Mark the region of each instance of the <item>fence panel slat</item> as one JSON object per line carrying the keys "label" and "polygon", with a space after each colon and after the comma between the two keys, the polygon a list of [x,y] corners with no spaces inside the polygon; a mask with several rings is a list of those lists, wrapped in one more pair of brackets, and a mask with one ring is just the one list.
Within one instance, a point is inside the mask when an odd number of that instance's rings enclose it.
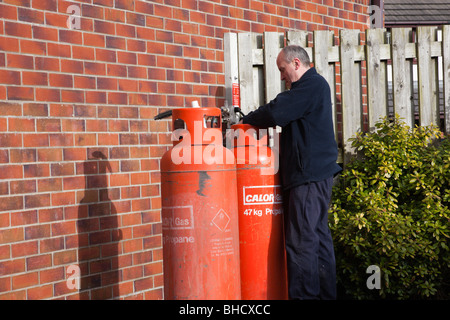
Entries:
{"label": "fence panel slat", "polygon": [[419,100],[420,126],[426,126],[432,124],[439,124],[439,116],[437,100],[437,87],[436,83],[437,79],[436,62],[431,56],[432,52],[431,53],[432,41],[433,41],[436,28],[434,27],[419,27],[417,31],[418,80]]}
{"label": "fence panel slat", "polygon": [[361,131],[362,126],[361,95],[360,64],[355,62],[355,47],[359,45],[359,30],[341,30],[340,35],[341,80],[342,121],[343,123],[342,133],[343,139],[344,162],[345,164],[354,153],[354,151],[348,139],[353,137],[356,133]]}
{"label": "fence panel slat", "polygon": [[320,31],[314,31],[314,47],[313,51],[314,61],[314,65],[318,73],[322,75],[327,81],[330,87],[331,96],[332,104],[332,112],[334,127],[335,136],[337,137],[336,113],[335,82],[335,71],[334,64],[329,64],[329,48],[333,47],[334,43],[334,35],[332,31],[326,31],[322,30]]}
{"label": "fence panel slat", "polygon": [[286,44],[289,45],[297,45],[303,47],[307,52],[311,60],[313,63],[312,48],[307,47],[308,43],[308,32],[306,31],[287,31],[286,34]]}
{"label": "fence panel slat", "polygon": [[412,104],[412,97],[413,93],[412,86],[412,74],[411,61],[407,59],[407,47],[412,29],[408,28],[392,28],[392,62],[393,84],[392,82],[393,89],[394,111],[396,113],[405,121],[408,126],[412,128],[414,124],[414,118]]}
{"label": "fence panel slat", "polygon": [[224,33],[224,53],[225,75],[225,94],[226,100],[230,106],[233,104],[232,91],[233,83],[238,85],[239,79],[238,56],[238,50],[237,33]]}
{"label": "fence panel slat", "polygon": [[238,55],[239,75],[240,95],[240,99],[241,109],[244,114],[256,109],[254,101],[253,68],[252,38],[252,36],[250,33],[238,33]]}
{"label": "fence panel slat", "polygon": [[376,122],[381,118],[387,116],[387,85],[386,62],[381,60],[381,47],[384,43],[384,35],[385,29],[370,29],[366,30],[366,40],[367,44],[366,49],[367,63],[366,61],[367,79],[368,111],[369,128],[372,130]]}
{"label": "fence panel slat", "polygon": [[284,45],[284,34],[275,32],[264,32],[264,61],[265,69],[264,67],[265,75],[265,99],[266,103],[274,99],[282,90],[282,83],[280,79],[280,73],[276,61],[278,55],[281,49]]}
{"label": "fence panel slat", "polygon": [[444,116],[445,126],[444,126],[446,134],[450,134],[450,25],[445,25],[443,28],[442,43],[443,49],[442,47],[443,63],[443,73],[444,95]]}

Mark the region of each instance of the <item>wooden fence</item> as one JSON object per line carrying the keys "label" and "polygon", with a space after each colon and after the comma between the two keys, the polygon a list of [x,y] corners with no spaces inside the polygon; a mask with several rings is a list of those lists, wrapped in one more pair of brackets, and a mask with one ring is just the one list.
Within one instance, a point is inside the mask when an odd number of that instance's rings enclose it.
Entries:
{"label": "wooden fence", "polygon": [[[380,29],[368,29],[365,33],[365,45],[360,45],[360,30],[341,30],[339,36],[339,45],[335,45],[335,37],[333,31],[314,31],[312,35],[306,31],[289,31],[285,34],[272,32],[262,34],[240,33],[226,33],[224,39],[225,58],[226,98],[229,104],[233,105],[233,89],[239,88],[241,110],[246,113],[273,99],[278,93],[285,89],[276,64],[276,58],[283,45],[296,44],[306,49],[315,68],[330,84],[333,100],[333,112],[336,136],[340,147],[340,160],[345,161],[353,152],[348,139],[354,136],[356,132],[363,130],[363,105],[367,106],[366,116],[369,130],[373,129],[374,125],[380,118],[397,112],[411,128],[415,124],[424,125],[443,123],[443,129],[446,134],[450,134],[450,25],[443,27],[439,33],[441,39],[437,41],[438,27],[431,27]],[[393,100],[393,110],[389,110],[389,97]],[[337,118],[337,104],[340,112],[339,129]],[[414,104],[414,95],[418,96],[418,108]],[[417,73],[416,86],[412,75]],[[442,106],[438,107],[441,96]]]}

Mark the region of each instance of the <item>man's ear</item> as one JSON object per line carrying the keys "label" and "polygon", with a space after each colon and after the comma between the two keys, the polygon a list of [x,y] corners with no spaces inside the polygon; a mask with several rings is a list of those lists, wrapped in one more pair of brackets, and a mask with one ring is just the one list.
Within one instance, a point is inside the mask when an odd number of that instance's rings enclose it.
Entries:
{"label": "man's ear", "polygon": [[300,68],[301,64],[300,60],[298,58],[294,58],[294,62],[295,70],[298,70]]}

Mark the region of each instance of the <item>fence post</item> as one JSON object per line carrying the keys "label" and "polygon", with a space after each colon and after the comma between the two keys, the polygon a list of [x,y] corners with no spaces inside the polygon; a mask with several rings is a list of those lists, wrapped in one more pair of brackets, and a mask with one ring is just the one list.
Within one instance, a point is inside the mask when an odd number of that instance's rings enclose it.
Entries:
{"label": "fence post", "polygon": [[314,31],[314,46],[313,51],[314,61],[314,65],[318,73],[322,75],[327,81],[330,87],[331,96],[332,104],[332,113],[335,137],[337,137],[336,113],[335,82],[335,71],[334,64],[329,64],[329,48],[333,47],[334,43],[334,35],[332,31],[324,30],[319,31]]}
{"label": "fence post", "polygon": [[436,62],[431,55],[431,46],[435,36],[436,28],[434,27],[419,27],[417,30],[417,50],[418,72],[419,105],[420,115],[420,126],[426,126],[432,124],[439,125],[439,113],[437,99],[437,79]]}
{"label": "fence post", "polygon": [[267,103],[275,98],[282,90],[282,83],[280,79],[280,74],[277,65],[276,60],[279,53],[282,47],[284,47],[284,34],[275,32],[264,32],[264,61],[265,83],[265,102]]}
{"label": "fence post", "polygon": [[412,70],[411,61],[406,59],[406,47],[409,42],[409,40],[412,29],[408,28],[392,28],[392,42],[391,50],[392,54],[393,90],[394,112],[404,119],[407,125],[412,129],[414,125],[414,111],[412,107],[413,96],[412,85]]}
{"label": "fence post", "polygon": [[[286,34],[286,44],[289,45],[297,45],[302,47],[306,50],[308,51],[307,47],[308,39],[308,32],[306,31],[287,31]],[[311,52],[308,52],[309,55],[311,60],[313,59],[309,53]]]}
{"label": "fence post", "polygon": [[384,43],[384,35],[385,29],[368,29],[366,32],[366,55],[367,59],[366,63],[368,104],[368,113],[369,129],[373,130],[376,122],[381,118],[387,116],[387,85],[386,62],[381,59],[381,48]]}
{"label": "fence post", "polygon": [[240,96],[241,109],[244,114],[246,114],[254,110],[258,107],[255,103],[254,98],[253,73],[253,64],[252,41],[252,35],[249,33],[238,33],[238,58],[239,74]]}
{"label": "fence post", "polygon": [[224,33],[224,54],[225,76],[225,88],[226,92],[225,97],[228,104],[232,109],[233,105],[233,94],[232,92],[233,88],[233,84],[239,85],[239,80],[238,57],[238,52],[237,33]]}
{"label": "fence post", "polygon": [[445,133],[450,135],[450,25],[443,26],[442,39],[443,72],[444,94],[444,111]]}
{"label": "fence post", "polygon": [[347,163],[351,156],[355,153],[348,139],[353,137],[357,132],[361,131],[362,125],[361,98],[360,64],[356,62],[355,50],[359,45],[359,30],[340,30],[340,37],[341,79],[342,122],[343,124],[342,130],[344,159],[344,164]]}

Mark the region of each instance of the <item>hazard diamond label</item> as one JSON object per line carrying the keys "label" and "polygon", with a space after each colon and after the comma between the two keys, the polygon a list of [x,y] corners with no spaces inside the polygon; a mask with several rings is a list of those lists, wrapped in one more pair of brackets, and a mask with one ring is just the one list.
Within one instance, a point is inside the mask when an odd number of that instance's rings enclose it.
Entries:
{"label": "hazard diamond label", "polygon": [[212,222],[216,227],[222,231],[225,231],[230,221],[230,218],[227,214],[223,209],[220,209],[213,219]]}

